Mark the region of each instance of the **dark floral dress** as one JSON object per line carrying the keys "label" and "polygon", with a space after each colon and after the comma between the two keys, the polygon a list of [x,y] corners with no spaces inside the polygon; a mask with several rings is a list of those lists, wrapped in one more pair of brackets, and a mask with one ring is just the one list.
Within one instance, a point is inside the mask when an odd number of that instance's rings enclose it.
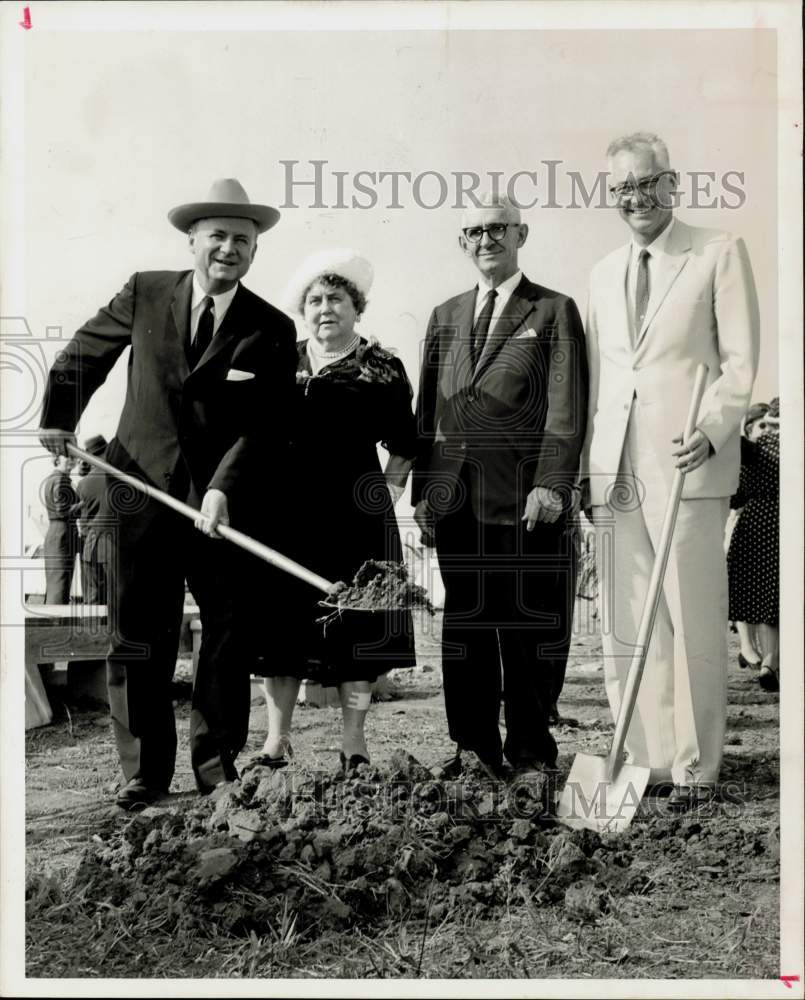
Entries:
{"label": "dark floral dress", "polygon": [[[400,460],[415,457],[416,433],[411,401],[413,393],[402,363],[392,354],[363,338],[354,353],[322,368],[315,376],[311,372],[305,340],[298,343],[297,383],[290,464],[283,478],[287,532],[283,532],[282,552],[331,581],[349,582],[367,559],[403,561],[402,546],[394,511],[377,450],[378,443]],[[331,686],[350,680],[373,680],[390,669],[415,665],[411,612],[376,613],[348,612],[332,615],[318,604],[326,595],[286,574],[277,589],[282,613],[272,615],[278,635],[268,636],[254,672],[267,676],[295,676]]]}
{"label": "dark floral dress", "polygon": [[741,438],[741,467],[738,491],[731,499],[730,507],[741,510],[730,540],[727,558],[729,581],[729,617],[731,621],[777,625],[779,620],[779,435],[774,433],[764,435],[754,442]]}

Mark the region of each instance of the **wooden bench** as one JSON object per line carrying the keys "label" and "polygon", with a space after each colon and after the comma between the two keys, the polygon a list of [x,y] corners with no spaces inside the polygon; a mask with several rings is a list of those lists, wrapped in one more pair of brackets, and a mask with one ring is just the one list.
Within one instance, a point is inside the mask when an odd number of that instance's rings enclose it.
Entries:
{"label": "wooden bench", "polygon": [[[111,636],[105,605],[92,606],[80,604],[62,605],[49,605],[25,602],[26,728],[49,723],[52,717],[39,668],[47,665],[51,671],[67,671],[66,679],[74,694],[85,695],[108,704],[105,663]],[[189,604],[184,606],[182,629],[180,635],[180,652],[192,652],[191,623],[198,618],[198,607]]]}

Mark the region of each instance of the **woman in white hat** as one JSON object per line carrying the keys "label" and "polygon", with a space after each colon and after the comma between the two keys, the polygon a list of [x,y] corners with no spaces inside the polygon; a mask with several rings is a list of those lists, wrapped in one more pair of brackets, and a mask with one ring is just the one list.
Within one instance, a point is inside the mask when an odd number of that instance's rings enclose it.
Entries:
{"label": "woman in white hat", "polygon": [[[327,579],[349,581],[368,559],[402,561],[402,547],[393,507],[402,492],[416,449],[416,427],[411,405],[412,390],[401,361],[354,330],[364,310],[373,275],[371,264],[356,252],[347,249],[320,252],[307,259],[292,278],[288,291],[288,308],[301,317],[309,337],[298,343],[297,387],[290,475],[288,553]],[[323,615],[318,591],[290,579],[282,584],[288,608],[281,637],[272,636],[270,649],[260,660],[256,672],[264,674],[269,730],[260,761],[282,763],[289,752],[289,731],[301,680],[308,679],[338,687],[343,717],[341,765],[346,772],[370,760],[363,732],[374,680],[388,669],[415,665],[411,612],[337,614],[324,631],[318,621]],[[376,448],[379,441],[390,454],[385,473],[381,469]]]}

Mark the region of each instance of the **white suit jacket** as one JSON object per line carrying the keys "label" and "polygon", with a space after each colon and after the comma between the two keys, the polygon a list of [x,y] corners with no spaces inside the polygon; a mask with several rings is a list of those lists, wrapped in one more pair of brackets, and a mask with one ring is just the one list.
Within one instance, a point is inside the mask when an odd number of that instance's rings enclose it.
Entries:
{"label": "white suit jacket", "polygon": [[626,276],[631,244],[625,245],[598,262],[591,274],[586,335],[590,377],[590,401],[581,475],[590,477],[591,503],[605,504],[617,474],[634,397],[669,486],[674,472],[672,439],[683,432],[697,365],[703,362],[709,366],[708,382],[697,422],[716,452],[698,469],[686,476],[683,498],[727,497],[736,491],[740,464],[740,422],[749,404],[757,367],[759,344],[759,310],[750,262],[744,242],[722,231],[693,227],[676,220],[658,264],[647,315],[632,347],[626,295]]}

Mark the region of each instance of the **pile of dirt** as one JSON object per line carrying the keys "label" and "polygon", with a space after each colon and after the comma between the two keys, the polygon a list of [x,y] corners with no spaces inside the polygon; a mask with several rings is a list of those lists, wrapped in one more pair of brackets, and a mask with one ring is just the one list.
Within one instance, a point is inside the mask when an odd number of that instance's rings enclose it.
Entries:
{"label": "pile of dirt", "polygon": [[[432,922],[462,912],[486,919],[503,918],[511,904],[558,906],[569,920],[588,924],[608,913],[620,898],[652,893],[658,884],[658,854],[666,865],[675,858],[698,880],[756,864],[760,854],[775,865],[775,844],[736,825],[725,838],[723,823],[711,830],[707,818],[656,816],[635,823],[624,835],[602,836],[590,831],[568,831],[554,823],[544,808],[549,790],[539,775],[519,782],[493,782],[471,771],[459,781],[438,781],[407,752],[396,750],[386,771],[365,764],[348,775],[309,771],[296,766],[278,770],[257,765],[245,770],[240,782],[186,808],[153,807],[133,816],[116,816],[94,834],[76,874],[70,895],[88,906],[118,907],[132,927],[159,923],[161,933],[185,933],[201,927],[239,936],[260,935],[290,924],[301,935],[357,926],[370,932],[393,920],[418,919]],[[39,890],[31,884],[28,898],[35,899]]]}
{"label": "pile of dirt", "polygon": [[411,610],[424,607],[432,616],[435,612],[426,590],[409,579],[407,570],[404,564],[391,561],[366,560],[358,570],[351,584],[337,591],[336,598],[339,609],[378,611]]}

